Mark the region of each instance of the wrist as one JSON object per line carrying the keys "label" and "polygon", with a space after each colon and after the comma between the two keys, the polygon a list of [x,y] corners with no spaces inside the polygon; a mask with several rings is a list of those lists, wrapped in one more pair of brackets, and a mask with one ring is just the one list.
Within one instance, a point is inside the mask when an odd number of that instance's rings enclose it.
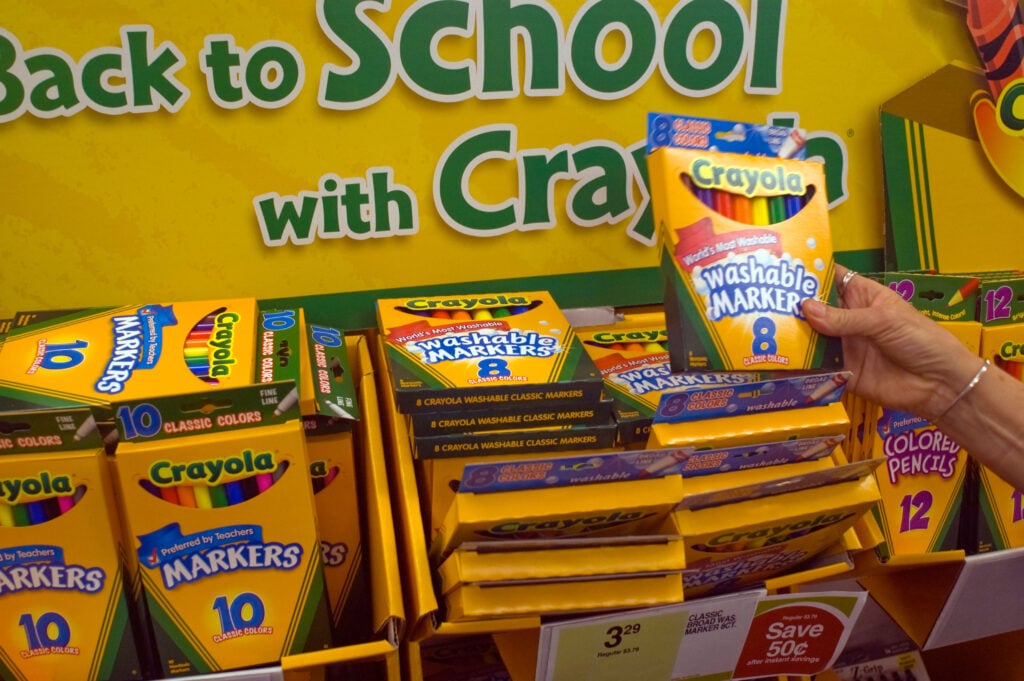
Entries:
{"label": "wrist", "polygon": [[938,423],[948,417],[963,403],[968,399],[971,393],[975,390],[991,367],[991,362],[987,359],[978,358],[978,362],[967,365],[972,371],[965,380],[963,370],[956,372],[957,378],[951,380],[943,385],[941,390],[936,390],[936,402],[938,409],[929,420],[934,423]]}

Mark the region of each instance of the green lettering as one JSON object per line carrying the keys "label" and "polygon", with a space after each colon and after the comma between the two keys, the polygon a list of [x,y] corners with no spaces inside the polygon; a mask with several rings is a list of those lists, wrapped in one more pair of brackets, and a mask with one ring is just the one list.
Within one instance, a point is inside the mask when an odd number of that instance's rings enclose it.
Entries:
{"label": "green lettering", "polygon": [[12,34],[0,28],[0,91],[3,95],[0,99],[0,122],[12,120],[21,114],[25,96],[24,86],[18,76],[12,72],[17,65],[17,60],[21,50],[21,46]]}
{"label": "green lettering", "polygon": [[41,116],[46,117],[50,114],[62,113],[69,115],[81,107],[75,88],[75,81],[72,67],[65,58],[53,53],[39,52],[28,57],[24,61],[27,69],[34,76],[45,74],[34,85],[30,94],[31,105]]}
{"label": "green lettering", "polygon": [[491,236],[505,233],[513,229],[516,222],[515,201],[507,201],[503,205],[488,209],[468,197],[468,191],[470,176],[475,166],[488,159],[511,159],[516,129],[511,126],[488,126],[463,135],[450,146],[440,160],[434,181],[437,209],[447,224],[460,232],[476,236]]}
{"label": "green lettering", "polygon": [[[428,99],[460,99],[470,93],[472,81],[470,68],[466,66],[443,66],[438,63],[438,56],[432,48],[435,38],[446,33],[470,33],[469,12],[466,3],[456,0],[441,0],[419,5],[404,18],[401,34],[398,38],[400,56],[404,72],[412,88]],[[453,31],[445,31],[445,29],[458,29]]]}
{"label": "green lettering", "polygon": [[490,0],[479,5],[483,16],[482,40],[487,49],[481,50],[483,81],[482,90],[490,97],[497,94],[514,95],[520,90],[515,76],[517,71],[516,66],[520,61],[515,50],[517,43],[516,34],[523,34],[530,56],[523,61],[531,67],[526,79],[525,91],[532,96],[547,94],[558,95],[564,91],[564,81],[559,49],[562,39],[558,17],[549,3],[522,1],[513,6],[511,0]]}
{"label": "green lettering", "polygon": [[124,78],[124,74],[121,54],[116,50],[104,50],[93,54],[82,66],[81,77],[82,91],[92,103],[91,107],[101,112],[113,114],[122,113],[127,110],[128,102],[125,85],[121,84],[115,86],[106,81],[105,77],[108,72],[119,78]]}
{"label": "green lettering", "polygon": [[379,100],[391,87],[395,78],[387,37],[373,24],[366,19],[363,7],[375,4],[385,11],[390,5],[389,0],[317,0],[317,15],[322,29],[328,36],[353,62],[348,68],[329,64],[324,66],[319,96],[319,104],[326,108],[345,110],[362,108]]}
{"label": "green lettering", "polygon": [[185,59],[177,49],[168,43],[162,43],[160,52],[153,54],[153,31],[149,26],[139,30],[122,29],[122,32],[130,64],[130,78],[132,97],[132,105],[139,111],[152,111],[164,107],[171,111],[177,111],[187,98],[188,91],[173,78],[173,73],[184,65]]}
{"label": "green lettering", "polygon": [[[726,0],[693,0],[687,3],[679,5],[669,19],[664,35],[663,62],[663,74],[670,85],[690,96],[705,96],[716,93],[735,77],[742,65],[745,49],[746,22],[736,6]],[[691,45],[698,43],[697,35],[708,32],[715,45],[706,59],[700,60],[692,51]],[[715,30],[708,28],[709,23],[714,26]]]}
{"label": "green lettering", "polygon": [[[633,92],[646,81],[654,69],[657,40],[657,17],[646,3],[617,0],[599,0],[588,5],[586,11],[576,18],[571,35],[570,56],[573,76],[579,87],[592,96],[601,99],[615,99]],[[608,26],[614,20],[616,29],[625,33],[623,42],[629,49],[617,60],[609,62],[602,58],[606,46],[600,42],[602,37],[606,43],[609,37]]]}

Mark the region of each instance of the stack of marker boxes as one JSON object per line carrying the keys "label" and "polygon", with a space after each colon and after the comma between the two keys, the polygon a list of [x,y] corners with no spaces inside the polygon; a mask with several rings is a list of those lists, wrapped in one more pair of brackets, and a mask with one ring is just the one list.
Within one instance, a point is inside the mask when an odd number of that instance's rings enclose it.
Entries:
{"label": "stack of marker boxes", "polygon": [[833,255],[823,165],[803,159],[803,139],[800,130],[652,113],[648,122],[648,161],[653,209],[660,233],[670,365],[675,372],[698,374],[738,372],[752,378],[737,382],[676,388],[661,396],[648,441],[648,449],[682,449],[687,468],[712,475],[683,474],[684,499],[672,516],[687,548],[686,593],[688,597],[731,591],[791,571],[826,553],[867,513],[879,496],[868,464],[848,464],[839,444],[849,428],[849,419],[839,399],[849,374],[842,371],[841,344],[814,331],[802,316],[800,302],[808,297],[835,304]]}
{"label": "stack of marker boxes", "polygon": [[476,460],[518,460],[537,454],[601,450],[615,446],[615,427],[608,400],[604,398],[602,377],[560,308],[547,291],[528,291],[383,299],[377,302],[378,328],[398,409],[404,415],[411,438],[421,489],[430,507],[428,521],[436,530],[455,496],[465,462]]}
{"label": "stack of marker boxes", "polygon": [[[103,308],[19,313],[0,351],[0,404],[18,414],[45,406],[65,412],[85,405],[94,415],[74,436],[87,437],[87,423],[94,423],[103,437],[104,465],[117,508],[115,533],[124,544],[128,590],[139,626],[136,632],[145,675],[178,675],[278,663],[283,656],[331,645],[327,603],[303,430],[293,382],[279,381],[260,385],[256,370],[257,303],[253,298],[242,298]],[[92,649],[72,631],[72,643],[97,664],[86,673],[56,673],[55,678],[104,678],[110,669],[103,650]],[[66,514],[38,526],[40,538],[51,523],[71,522],[75,506]],[[91,475],[82,474],[69,482],[77,489],[84,483],[88,499]],[[98,619],[117,611],[95,608]],[[17,612],[0,604],[0,612]]]}
{"label": "stack of marker boxes", "polygon": [[[662,565],[656,577],[629,558],[662,529],[680,493],[678,476],[593,484],[583,487],[514,489],[518,473],[534,474],[529,460],[585,459],[616,451],[616,426],[603,395],[604,379],[561,310],[547,291],[451,296],[430,296],[379,300],[377,306],[381,373],[388,381],[387,403],[410,445],[421,494],[430,558],[438,572],[449,618],[460,620],[660,603],[681,599],[681,553],[678,542],[658,540],[647,565]],[[429,431],[458,421],[468,429],[437,436]],[[505,430],[480,430],[480,424],[505,424]],[[486,479],[497,484],[490,489],[474,484]],[[471,482],[462,473],[477,466],[475,475]],[[628,585],[622,581],[623,570],[635,581]],[[600,414],[595,425],[588,423],[593,413]],[[588,422],[569,425],[579,415]],[[547,418],[551,425],[530,425]],[[619,576],[612,587],[609,574]]]}

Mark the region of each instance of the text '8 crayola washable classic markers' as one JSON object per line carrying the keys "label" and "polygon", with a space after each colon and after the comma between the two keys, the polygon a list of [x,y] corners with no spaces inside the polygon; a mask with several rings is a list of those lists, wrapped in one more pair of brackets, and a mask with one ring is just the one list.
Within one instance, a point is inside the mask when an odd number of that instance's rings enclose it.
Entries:
{"label": "text '8 crayola washable classic markers'", "polygon": [[[329,646],[330,627],[303,429],[296,402],[280,413],[274,413],[295,384],[291,382],[276,383],[114,405],[120,441],[113,461],[125,519],[156,644],[158,662],[165,675],[196,674],[278,662],[283,656]],[[269,474],[269,485],[259,481]]]}
{"label": "text '8 crayola washable classic markers'", "polygon": [[0,413],[0,678],[7,680],[60,681],[75,679],[90,681],[144,679],[138,652],[144,649],[143,637],[136,643],[134,614],[126,584],[120,533],[103,445],[89,409]]}

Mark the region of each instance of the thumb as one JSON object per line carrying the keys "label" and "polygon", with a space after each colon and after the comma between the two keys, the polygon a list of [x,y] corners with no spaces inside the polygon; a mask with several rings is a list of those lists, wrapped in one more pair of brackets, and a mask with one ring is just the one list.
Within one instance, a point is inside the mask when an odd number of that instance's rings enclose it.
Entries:
{"label": "thumb", "polygon": [[814,298],[809,298],[802,301],[802,311],[809,324],[819,333],[830,336],[844,336],[848,331],[848,321],[845,309],[832,307]]}

